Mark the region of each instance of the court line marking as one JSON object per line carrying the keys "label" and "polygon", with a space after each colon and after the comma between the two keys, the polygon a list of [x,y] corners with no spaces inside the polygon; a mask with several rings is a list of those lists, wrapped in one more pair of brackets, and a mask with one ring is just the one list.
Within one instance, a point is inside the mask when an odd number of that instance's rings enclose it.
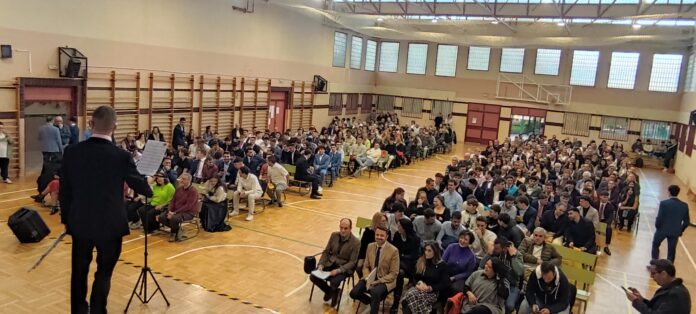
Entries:
{"label": "court line marking", "polygon": [[385,180],[391,183],[397,185],[395,186],[399,187],[403,186],[416,189],[418,189],[421,187],[405,184],[393,181],[389,179],[388,179],[384,176],[384,172],[382,173],[381,173],[380,177]]}
{"label": "court line marking", "polygon": [[324,192],[338,193],[356,196],[363,197],[365,197],[379,200],[383,200],[383,199],[378,197],[367,195],[360,194],[342,191],[330,190],[324,190]]}
{"label": "court line marking", "polygon": [[125,241],[123,241],[123,244],[125,244],[133,242],[144,238],[144,237],[145,236],[141,235],[137,237],[136,238]]}
{"label": "court line marking", "polygon": [[[237,244],[227,244],[223,245],[215,245],[196,248],[185,251],[170,257],[166,258],[168,261],[181,256],[185,255],[189,253],[196,252],[202,250],[216,248],[227,248],[238,247],[253,248],[269,250],[275,252],[287,255],[297,260],[300,264],[304,264],[303,259],[293,254],[286,251],[270,247],[253,245]],[[304,288],[309,282],[309,277],[308,275],[304,282],[299,286],[290,292],[284,295],[285,299],[286,298]]]}
{"label": "court line marking", "polygon": [[28,196],[24,196],[26,197],[23,197],[11,199],[4,200],[0,201],[0,203],[10,202],[13,201],[21,200],[25,200],[30,197]]}
{"label": "court line marking", "polygon": [[417,176],[405,174],[398,173],[393,171],[389,172],[388,173],[390,174],[402,176],[415,178],[422,179],[423,179],[423,176]]}
{"label": "court line marking", "polygon": [[320,202],[325,200],[332,201],[337,201],[354,202],[365,203],[373,205],[377,203],[366,201],[350,199],[332,198],[323,198],[320,200],[311,199],[307,200],[303,200],[287,203],[284,205],[294,205],[299,203],[310,202]]}
{"label": "court line marking", "polygon": [[[627,311],[628,314],[632,314],[631,313],[632,304],[628,301],[630,300],[626,299]],[[625,272],[623,275],[624,283],[625,287],[629,287],[628,282],[627,276]]]}
{"label": "court line marking", "polygon": [[343,218],[347,216],[342,216],[331,213],[323,212],[310,209],[294,205],[288,204],[286,204],[288,207],[296,210],[300,210],[304,211],[311,212],[322,215],[327,216],[339,218]]}
{"label": "court line marking", "polygon": [[22,190],[12,191],[0,193],[0,195],[5,195],[10,194],[23,192],[32,191],[36,190],[36,188],[29,188],[31,189],[26,189]]}
{"label": "court line marking", "polygon": [[[685,252],[689,261],[694,269],[695,271],[696,269],[696,263],[693,258],[690,252],[685,245],[683,241],[681,235],[678,239],[678,241],[680,245]],[[648,177],[645,174],[641,168],[637,168],[641,173],[641,177],[645,178],[645,181],[649,181]],[[646,188],[652,190],[654,193],[654,190],[651,183],[650,185],[650,183],[646,185]],[[651,226],[648,222],[648,226],[651,231],[651,233],[655,233],[652,230]],[[649,196],[654,198],[654,199],[660,201],[654,196],[651,195]],[[654,221],[656,218],[652,220]]]}

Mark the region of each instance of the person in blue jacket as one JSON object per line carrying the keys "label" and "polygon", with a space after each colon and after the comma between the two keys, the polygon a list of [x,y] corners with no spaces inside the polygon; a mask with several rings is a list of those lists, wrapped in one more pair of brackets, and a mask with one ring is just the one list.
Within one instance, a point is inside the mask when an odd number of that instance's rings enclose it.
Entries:
{"label": "person in blue jacket", "polygon": [[689,209],[687,204],[677,198],[680,191],[679,185],[669,185],[668,190],[670,195],[669,199],[661,201],[655,223],[656,228],[652,243],[652,260],[659,259],[659,250],[662,243],[666,238],[668,242],[668,248],[667,259],[674,263],[678,238],[682,235],[685,230],[690,224]]}

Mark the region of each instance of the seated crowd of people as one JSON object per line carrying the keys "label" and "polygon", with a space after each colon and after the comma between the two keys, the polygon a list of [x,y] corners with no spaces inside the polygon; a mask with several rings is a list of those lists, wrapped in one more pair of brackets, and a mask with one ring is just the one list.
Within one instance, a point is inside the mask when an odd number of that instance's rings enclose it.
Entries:
{"label": "seated crowd of people", "polygon": [[[256,202],[267,194],[272,204],[282,207],[283,192],[293,183],[306,183],[312,199],[320,199],[324,185],[332,187],[344,168],[351,177],[358,176],[369,167],[379,167],[384,170],[410,163],[415,158],[425,158],[437,151],[448,151],[453,141],[453,133],[448,124],[443,123],[438,127],[420,127],[414,122],[408,127],[400,127],[396,114],[372,112],[367,121],[351,118],[334,118],[328,126],[318,130],[313,127],[306,131],[301,128],[294,131],[274,132],[236,127],[223,139],[208,126],[200,136],[194,136],[192,131],[184,132],[187,119],[181,118],[175,128],[160,169],[152,181],[154,196],[148,200],[129,191],[127,199],[128,214],[132,229],[145,227],[148,232],[157,231],[161,225],[170,226],[170,241],[181,241],[180,223],[192,218],[199,210],[203,228],[208,231],[226,231],[230,228],[224,222],[227,215],[228,190],[232,203],[231,217],[239,214],[240,202],[246,202],[247,221],[253,220]],[[139,134],[128,134],[120,144],[121,149],[128,150],[137,162],[148,140],[163,141],[164,137],[157,126],[151,131]]]}
{"label": "seated crowd of people", "polygon": [[[532,136],[525,140],[518,138],[500,143],[492,142],[479,154],[465,154],[462,160],[454,157],[444,172],[427,179],[412,201],[407,203],[404,189],[398,188],[386,199],[380,211],[374,214],[371,225],[363,231],[360,239],[347,232],[335,233],[321,256],[319,267],[341,276],[337,282],[330,276],[328,285],[311,276],[313,281],[325,292],[325,300],[335,303],[339,294],[338,283],[355,272],[361,279],[350,292],[351,298],[372,306],[372,313],[377,313],[380,302],[393,292],[392,314],[400,308],[405,313],[429,313],[438,306],[444,306],[448,298],[465,313],[570,313],[575,301],[576,290],[560,269],[562,258],[551,242],[593,254],[600,252],[595,233],[601,222],[607,224],[603,252],[609,255],[613,229],[630,231],[635,222],[640,191],[639,176],[620,144],[592,141],[584,146],[580,141]],[[343,220],[340,228],[350,227],[351,220]]]}

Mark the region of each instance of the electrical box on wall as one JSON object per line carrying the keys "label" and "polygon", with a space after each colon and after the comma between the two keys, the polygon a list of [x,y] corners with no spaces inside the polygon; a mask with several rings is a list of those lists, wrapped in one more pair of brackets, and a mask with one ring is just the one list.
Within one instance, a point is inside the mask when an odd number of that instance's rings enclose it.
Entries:
{"label": "electrical box on wall", "polygon": [[12,57],[12,46],[10,45],[2,44],[4,45],[0,45],[0,58],[5,59],[13,58]]}

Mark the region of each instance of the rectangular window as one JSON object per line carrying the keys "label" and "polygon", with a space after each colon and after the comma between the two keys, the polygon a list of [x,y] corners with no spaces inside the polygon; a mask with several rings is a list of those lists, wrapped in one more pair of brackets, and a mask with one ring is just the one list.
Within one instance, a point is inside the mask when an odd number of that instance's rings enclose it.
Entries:
{"label": "rectangular window", "polygon": [[562,133],[568,135],[585,136],[589,136],[590,132],[590,126],[591,116],[590,114],[570,113],[566,112],[564,115],[564,121],[562,131]]}
{"label": "rectangular window", "polygon": [[583,86],[588,86],[592,87],[595,86],[599,57],[599,51],[575,50],[573,54],[572,68],[571,69],[570,85]]}
{"label": "rectangular window", "polygon": [[379,71],[384,72],[397,72],[398,65],[399,49],[399,43],[391,42],[382,42],[380,48]]}
{"label": "rectangular window", "polygon": [[353,115],[358,113],[358,106],[359,108],[358,102],[358,98],[359,94],[353,93],[349,94],[347,94],[347,98],[346,102],[345,113],[347,115]]}
{"label": "rectangular window", "polygon": [[424,44],[410,43],[408,47],[407,65],[406,74],[425,74],[426,70],[428,49],[428,45]]}
{"label": "rectangular window", "polygon": [[335,67],[345,67],[346,58],[347,40],[347,36],[345,33],[335,32],[334,44],[333,55],[333,60],[332,65]]}
{"label": "rectangular window", "polygon": [[[658,121],[653,121],[643,120],[641,126],[641,138],[645,140],[645,139],[649,139],[657,141],[665,141],[669,140],[670,136],[670,123],[666,122]],[[660,144],[655,142],[652,144]]]}
{"label": "rectangular window", "polygon": [[430,118],[433,120],[440,114],[442,115],[443,119],[446,119],[452,112],[453,107],[453,103],[450,101],[433,100],[432,102],[432,106]]}
{"label": "rectangular window", "polygon": [[683,56],[679,54],[654,54],[649,85],[649,91],[666,92],[677,92],[678,89],[680,73]]}
{"label": "rectangular window", "polygon": [[695,78],[696,65],[694,64],[696,61],[696,54],[692,53],[689,57],[685,79],[684,91],[687,92],[695,92],[696,90],[696,76]]}
{"label": "rectangular window", "polygon": [[371,112],[372,107],[373,103],[373,95],[371,94],[362,94],[362,100],[359,105],[361,115],[362,114]]}
{"label": "rectangular window", "polygon": [[537,52],[535,68],[535,74],[548,75],[558,75],[561,55],[561,49],[537,49]]}
{"label": "rectangular window", "polygon": [[629,119],[620,117],[602,117],[601,127],[599,137],[603,139],[615,140],[619,140],[624,141],[628,140],[628,133]]}
{"label": "rectangular window", "polygon": [[439,76],[443,76],[454,77],[456,73],[457,62],[458,52],[458,46],[454,45],[438,45],[438,48],[436,64],[436,70],[435,75]]}
{"label": "rectangular window", "polygon": [[525,49],[523,48],[503,48],[502,51],[500,68],[500,72],[519,73],[523,72],[524,55]]}
{"label": "rectangular window", "polygon": [[386,111],[390,112],[394,111],[394,103],[395,97],[393,96],[387,96],[379,95],[377,101],[377,105],[376,107],[377,111]]}
{"label": "rectangular window", "polygon": [[627,89],[632,89],[634,88],[639,59],[640,53],[634,52],[613,52],[611,60],[610,69],[607,88]]}
{"label": "rectangular window", "polygon": [[341,115],[342,113],[343,105],[342,101],[343,95],[342,93],[331,93],[330,95],[329,106],[329,110],[328,114],[331,115]]}
{"label": "rectangular window", "polygon": [[367,71],[375,71],[376,58],[377,52],[377,42],[372,40],[367,40],[367,43],[365,55],[365,68],[363,68]]}
{"label": "rectangular window", "polygon": [[490,47],[480,47],[470,46],[469,51],[467,69],[470,70],[489,71]]}
{"label": "rectangular window", "polygon": [[361,67],[362,57],[363,41],[362,37],[352,36],[351,49],[350,64],[350,68],[355,69],[360,69]]}
{"label": "rectangular window", "polygon": [[423,103],[423,99],[417,98],[402,98],[402,116],[406,117],[417,118],[421,118],[422,116]]}

